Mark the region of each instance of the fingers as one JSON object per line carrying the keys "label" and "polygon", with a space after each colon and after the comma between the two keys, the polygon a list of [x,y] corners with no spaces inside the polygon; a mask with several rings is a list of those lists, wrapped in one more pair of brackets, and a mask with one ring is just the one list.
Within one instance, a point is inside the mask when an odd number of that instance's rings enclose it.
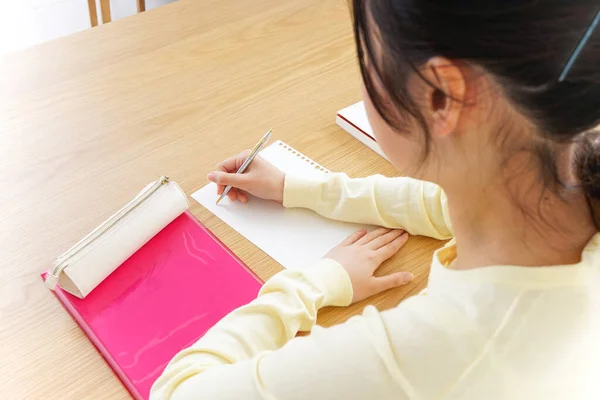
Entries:
{"label": "fingers", "polygon": [[229,201],[234,202],[237,200],[238,196],[237,197],[238,193],[236,189],[235,191],[233,188],[228,192],[227,197],[231,200]]}
{"label": "fingers", "polygon": [[250,150],[245,150],[245,151],[227,159],[223,161],[217,165],[217,170],[222,172],[229,173],[235,173],[240,167],[244,161],[250,154]]}
{"label": "fingers", "polygon": [[355,243],[367,234],[367,232],[366,228],[364,228],[360,230],[355,232],[346,238],[340,245],[343,246],[348,246]]}
{"label": "fingers", "polygon": [[381,292],[390,289],[398,287],[408,283],[414,278],[413,274],[409,272],[398,272],[394,273],[380,277],[375,278],[375,283],[377,292]]}
{"label": "fingers", "polygon": [[245,174],[228,173],[217,171],[208,174],[207,178],[212,182],[216,183],[217,185],[224,186],[230,185],[234,187],[243,189],[248,179]]}
{"label": "fingers", "polygon": [[[237,200],[243,203],[247,203],[248,201],[248,195],[244,192],[238,189],[232,187],[232,189],[228,192],[227,197],[233,202]],[[225,186],[221,186],[223,187],[218,187],[217,191],[217,195],[221,195]]]}
{"label": "fingers", "polygon": [[232,188],[228,193],[228,195],[227,195],[232,202],[237,200],[243,203],[247,203],[248,199],[248,195],[244,192],[243,192],[238,189],[236,189]]}
{"label": "fingers", "polygon": [[390,243],[394,240],[400,236],[405,232],[402,230],[392,230],[375,238],[370,242],[366,244],[370,249],[376,250]]}
{"label": "fingers", "polygon": [[391,231],[390,230],[390,229],[383,228],[379,228],[375,230],[368,233],[355,243],[362,245],[362,244],[366,244],[383,235]]}
{"label": "fingers", "polygon": [[385,245],[376,250],[375,251],[377,257],[382,262],[388,259],[398,252],[402,246],[406,243],[409,237],[408,233],[404,232],[393,240]]}
{"label": "fingers", "polygon": [[[208,174],[208,180],[217,184],[217,195],[221,195],[227,185],[230,185],[237,188],[243,187],[247,178],[240,174],[235,174],[250,153],[249,149],[237,155],[229,158],[225,160],[217,165],[217,170]],[[233,189],[229,191],[228,196],[232,201],[245,199],[247,202],[247,196],[245,195],[238,199],[239,193]]]}

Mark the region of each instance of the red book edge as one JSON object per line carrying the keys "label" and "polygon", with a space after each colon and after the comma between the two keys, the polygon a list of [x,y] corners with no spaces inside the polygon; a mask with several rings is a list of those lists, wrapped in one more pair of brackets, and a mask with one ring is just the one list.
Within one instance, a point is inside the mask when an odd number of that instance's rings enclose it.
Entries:
{"label": "red book edge", "polygon": [[364,135],[373,141],[376,142],[375,138],[367,133],[349,120],[342,115],[343,114],[338,113],[337,116],[344,120],[346,122],[357,130]]}
{"label": "red book edge", "polygon": [[[86,322],[81,318],[72,305],[66,298],[65,292],[61,289],[51,291],[67,311],[71,317],[80,327],[88,337],[97,350],[103,357],[126,388],[135,399],[143,400],[142,396],[107,350],[103,343],[95,334]],[[265,282],[234,253],[216,236],[205,226],[188,210],[184,212],[204,231],[223,248],[261,284]],[[49,272],[49,271],[39,274],[44,282]]]}

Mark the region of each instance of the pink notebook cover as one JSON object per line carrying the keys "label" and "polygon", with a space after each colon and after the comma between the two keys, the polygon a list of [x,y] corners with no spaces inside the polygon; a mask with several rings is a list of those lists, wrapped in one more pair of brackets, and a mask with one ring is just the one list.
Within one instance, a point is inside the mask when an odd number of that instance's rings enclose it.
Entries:
{"label": "pink notebook cover", "polygon": [[174,355],[195,342],[211,327],[229,312],[255,298],[261,286],[261,282],[245,265],[190,213],[186,212],[169,224],[127,260],[84,299],[77,298],[57,287],[55,293],[58,299],[74,318],[136,399],[147,399],[152,385]]}

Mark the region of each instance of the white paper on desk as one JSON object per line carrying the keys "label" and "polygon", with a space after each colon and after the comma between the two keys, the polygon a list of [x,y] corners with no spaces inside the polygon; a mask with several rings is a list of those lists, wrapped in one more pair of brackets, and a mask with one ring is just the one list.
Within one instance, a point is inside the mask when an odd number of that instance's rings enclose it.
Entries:
{"label": "white paper on desk", "polygon": [[[194,199],[253,243],[285,268],[294,268],[312,265],[319,260],[331,249],[341,243],[347,236],[364,226],[330,220],[320,216],[312,211],[304,209],[287,209],[277,203],[252,197],[244,204],[223,199],[217,206],[216,184],[211,183],[191,195]],[[298,175],[323,174],[326,170],[312,160],[294,150],[281,141],[276,141],[261,152],[262,157],[284,172]]]}

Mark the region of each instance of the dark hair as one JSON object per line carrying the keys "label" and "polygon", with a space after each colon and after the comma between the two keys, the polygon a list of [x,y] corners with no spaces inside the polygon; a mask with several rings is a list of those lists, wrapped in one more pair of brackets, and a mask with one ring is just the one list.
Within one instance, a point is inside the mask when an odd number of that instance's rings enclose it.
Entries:
{"label": "dark hair", "polygon": [[[488,0],[455,1],[441,0],[353,0],[354,29],[361,72],[367,91],[377,111],[388,124],[400,130],[403,124],[397,111],[402,110],[416,119],[423,131],[425,157],[429,151],[430,140],[425,121],[417,106],[408,93],[406,85],[409,76],[414,73],[419,74],[418,67],[434,56],[440,56],[479,67],[493,76],[511,102],[538,126],[541,137],[549,143],[566,142],[581,138],[600,123],[600,29],[590,37],[564,81],[558,79],[565,65],[596,14],[600,5],[600,1]],[[598,141],[588,140],[582,143],[575,158],[578,177],[590,204],[594,200],[600,200],[600,162]],[[555,159],[540,156],[542,170],[557,171]],[[374,40],[381,47],[380,55],[374,53]],[[374,76],[382,85],[376,85],[373,80]],[[382,86],[385,93],[376,89]],[[547,148],[544,154],[552,154]]]}

